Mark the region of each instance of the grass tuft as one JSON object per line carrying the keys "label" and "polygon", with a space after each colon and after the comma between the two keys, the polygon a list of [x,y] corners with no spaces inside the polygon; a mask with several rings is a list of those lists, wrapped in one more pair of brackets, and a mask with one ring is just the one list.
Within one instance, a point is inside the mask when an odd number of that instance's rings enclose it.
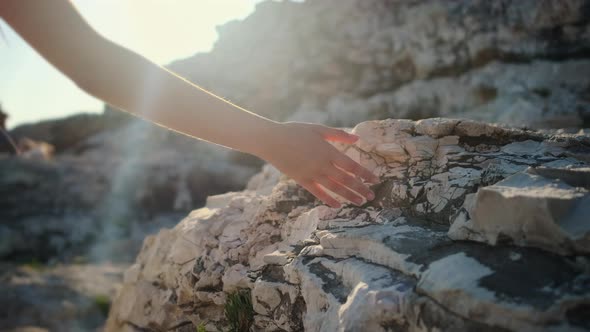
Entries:
{"label": "grass tuft", "polygon": [[254,312],[251,300],[250,290],[240,290],[228,295],[226,304],[225,305],[225,316],[229,324],[230,332],[249,332],[254,318]]}
{"label": "grass tuft", "polygon": [[207,332],[205,327],[204,323],[200,323],[196,328],[196,332]]}

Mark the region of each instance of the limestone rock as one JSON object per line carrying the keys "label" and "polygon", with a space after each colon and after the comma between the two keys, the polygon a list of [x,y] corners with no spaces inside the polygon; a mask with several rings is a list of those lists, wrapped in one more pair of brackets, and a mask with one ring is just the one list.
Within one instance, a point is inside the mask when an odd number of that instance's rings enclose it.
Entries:
{"label": "limestone rock", "polygon": [[457,117],[538,128],[559,128],[587,126],[590,113],[588,94],[590,72],[588,31],[590,26],[587,0],[540,1],[533,0],[469,1],[444,1],[428,0],[406,1],[380,0],[308,0],[260,3],[253,14],[242,21],[231,22],[219,28],[220,37],[212,51],[172,63],[169,68],[257,113],[284,120],[310,121],[345,127],[370,119],[400,118]]}
{"label": "limestone rock", "polygon": [[254,312],[254,331],[415,331],[432,330],[455,331],[583,331],[590,325],[586,313],[590,299],[590,267],[587,246],[589,232],[587,220],[588,165],[584,158],[590,154],[590,141],[587,136],[545,134],[470,121],[437,118],[419,121],[391,120],[362,122],[352,131],[361,137],[355,145],[337,147],[381,177],[382,183],[374,187],[378,198],[361,207],[345,206],[336,210],[322,205],[292,181],[277,176],[269,167],[252,179],[248,190],[210,197],[207,206],[193,212],[172,229],[147,238],[135,264],[127,271],[124,286],[111,308],[106,331],[116,331],[131,327],[173,331],[178,326],[197,326],[202,323],[213,330],[227,326],[222,308],[228,295],[238,289],[250,289]]}
{"label": "limestone rock", "polygon": [[[491,243],[507,242],[525,246],[535,246],[562,254],[581,253],[590,253],[590,195],[584,179],[590,177],[590,168],[570,169],[539,168],[539,172],[532,168],[524,172],[513,175],[493,185],[478,189],[473,206],[465,209],[472,218],[465,221],[465,214],[460,215],[451,228],[449,235],[456,240],[465,239],[477,239]],[[561,174],[570,175],[569,184],[559,178]],[[539,174],[550,174],[549,179]],[[578,176],[572,177],[572,173]]]}

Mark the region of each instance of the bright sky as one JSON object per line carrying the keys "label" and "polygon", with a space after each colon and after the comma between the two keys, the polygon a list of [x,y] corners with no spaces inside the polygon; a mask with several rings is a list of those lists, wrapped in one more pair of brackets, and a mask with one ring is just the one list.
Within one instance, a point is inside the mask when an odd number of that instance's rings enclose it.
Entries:
{"label": "bright sky", "polygon": [[[177,59],[188,57],[196,53],[210,50],[217,37],[215,27],[228,21],[243,18],[250,14],[259,0],[73,0],[74,4],[89,23],[104,36],[137,52],[160,64],[165,64]],[[9,128],[23,123],[64,116],[82,111],[101,111],[103,103],[79,90],[75,85],[47,63],[0,19],[0,26],[5,40],[0,39],[0,102],[10,117],[7,124]]]}

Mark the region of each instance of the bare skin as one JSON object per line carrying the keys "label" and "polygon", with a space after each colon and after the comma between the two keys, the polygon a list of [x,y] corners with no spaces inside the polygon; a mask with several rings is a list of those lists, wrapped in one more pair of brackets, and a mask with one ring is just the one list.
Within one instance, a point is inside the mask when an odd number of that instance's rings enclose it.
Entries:
{"label": "bare skin", "polygon": [[342,130],[315,124],[290,122],[284,123],[276,122],[247,111],[220,98],[139,55],[100,36],[80,15],[69,0],[1,0],[0,5],[0,15],[12,28],[49,62],[86,92],[118,108],[180,133],[255,155],[269,162],[325,203],[333,207],[339,207],[340,203],[325,191],[327,189],[358,205],[362,203],[362,196],[371,201],[375,196],[362,180],[378,184],[379,178],[332,146],[328,141],[353,144],[359,138]]}

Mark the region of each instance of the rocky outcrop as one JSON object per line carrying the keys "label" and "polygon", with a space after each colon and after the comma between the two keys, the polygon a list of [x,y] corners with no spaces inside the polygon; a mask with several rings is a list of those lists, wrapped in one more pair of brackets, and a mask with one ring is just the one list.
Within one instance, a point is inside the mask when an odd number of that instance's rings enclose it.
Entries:
{"label": "rocky outcrop", "polygon": [[[226,149],[175,134],[145,122],[128,120],[128,124],[93,134],[57,154],[50,161],[26,158],[26,152],[20,157],[0,157],[0,258],[15,261],[28,261],[33,258],[44,261],[65,255],[73,256],[83,254],[96,243],[124,252],[113,255],[107,252],[100,255],[121,259],[133,260],[146,234],[161,227],[171,225],[194,207],[203,205],[207,195],[242,189],[250,178],[258,169],[259,164]],[[115,245],[111,240],[136,243]]]}
{"label": "rocky outcrop", "polygon": [[31,124],[25,124],[17,127],[11,130],[10,134],[17,142],[23,139],[31,139],[51,143],[56,149],[58,153],[74,147],[95,134],[119,127],[130,120],[129,116],[120,115],[112,111],[108,111],[101,115],[88,113],[82,113],[59,119],[53,119]]}
{"label": "rocky outcrop", "polygon": [[[475,1],[309,0],[304,2],[289,1],[260,3],[253,14],[242,21],[231,22],[219,28],[219,40],[211,52],[172,63],[171,69],[230,100],[261,114],[282,120],[301,120],[349,127],[367,119],[400,118],[417,119],[434,116],[451,116],[537,128],[577,128],[587,126],[590,118],[589,0],[542,1],[530,0]],[[113,224],[125,224],[129,219],[151,220],[154,215],[184,213],[203,203],[207,195],[240,189],[261,164],[258,160],[170,134],[132,120],[126,115],[106,108],[104,115],[85,114],[18,127],[10,132],[16,140],[26,137],[54,145],[56,156],[53,164],[22,168],[23,178],[0,183],[5,200],[1,215],[0,238],[11,239],[0,250],[0,256],[7,256],[22,249],[10,249],[24,238],[30,238],[30,231],[23,233],[12,220],[26,218],[22,225],[33,223],[36,234],[57,234],[58,238],[69,238],[69,227],[52,226],[50,233],[44,225],[60,224],[44,220],[68,220],[81,225],[103,225],[105,220],[114,220]],[[54,248],[87,241],[84,235],[81,240],[49,241],[59,245],[35,245],[28,252],[54,253]],[[38,145],[39,149],[27,154],[43,158],[51,154],[49,145]],[[42,185],[35,173],[38,168],[54,177]],[[27,204],[13,205],[28,199],[41,204],[36,214]],[[54,236],[34,235],[43,243]],[[14,163],[9,160],[1,169],[13,169]],[[91,236],[97,226],[93,226],[82,232]],[[77,179],[84,179],[89,186],[82,188]],[[400,147],[384,146],[380,150],[395,149]],[[441,215],[453,212],[454,207],[443,211]],[[112,226],[116,234],[120,226]]]}
{"label": "rocky outcrop", "polygon": [[243,21],[229,23],[219,28],[219,40],[211,52],[172,63],[170,69],[253,111],[278,119],[305,120],[339,126],[351,126],[368,119],[402,118],[418,119],[439,116],[459,116],[473,119],[539,128],[587,127],[590,116],[590,37],[590,2],[586,0],[553,0],[451,1],[419,0],[415,1],[374,0],[309,0],[280,2],[268,1],[258,5],[255,12]]}
{"label": "rocky outcrop", "polygon": [[[206,207],[193,212],[175,227],[147,238],[135,264],[126,272],[125,283],[110,313],[108,331],[215,330],[234,324],[223,311],[232,303],[252,303],[253,329],[266,331],[523,331],[589,330],[588,138],[556,134],[588,127],[590,117],[590,4],[588,0],[306,0],[306,1],[266,1],[244,20],[219,27],[220,39],[211,52],[172,63],[169,67],[183,76],[243,107],[278,120],[310,121],[346,127],[366,120],[450,116],[524,127],[522,131],[468,121],[431,119],[417,122],[397,120],[366,122],[354,129],[363,139],[345,152],[382,176],[375,202],[332,211],[268,166],[251,180],[246,190],[208,197]],[[114,113],[86,115],[25,126],[11,132],[16,138],[27,137],[56,146],[55,160],[48,162],[0,157],[0,258],[30,262],[31,257],[50,260],[58,255],[77,255],[93,243],[107,244],[91,254],[126,261],[146,234],[174,223],[191,209],[202,205],[208,195],[240,189],[260,164],[256,160],[165,132]],[[19,269],[1,276],[6,310],[0,315],[0,328],[18,329],[23,324],[66,330],[96,327],[101,317],[91,298],[95,295],[68,286],[72,282],[62,276],[81,273],[75,270],[26,274]],[[543,134],[525,128],[544,128]],[[111,273],[92,269],[96,275]]]}
{"label": "rocky outcrop", "polygon": [[124,284],[110,312],[106,331],[167,330],[192,330],[201,324],[211,331],[228,325],[223,309],[227,299],[238,291],[252,299],[253,331],[583,331],[590,327],[586,313],[590,307],[590,282],[588,198],[588,168],[590,141],[587,136],[563,135],[550,136],[533,131],[519,130],[471,121],[434,118],[419,121],[399,120],[369,121],[356,126],[353,131],[362,138],[353,146],[337,146],[352,158],[380,176],[382,183],[374,187],[377,198],[361,207],[345,206],[336,210],[320,204],[294,182],[282,177],[270,166],[252,178],[246,190],[208,197],[207,206],[193,212],[176,226],[146,239],[135,264],[125,272]]}

